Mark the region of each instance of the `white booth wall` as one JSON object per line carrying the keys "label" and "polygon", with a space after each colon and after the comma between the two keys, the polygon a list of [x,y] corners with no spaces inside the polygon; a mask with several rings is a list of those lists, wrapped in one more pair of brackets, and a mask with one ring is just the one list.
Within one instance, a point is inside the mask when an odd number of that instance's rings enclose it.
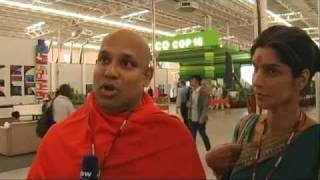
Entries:
{"label": "white booth wall", "polygon": [[29,103],[35,103],[35,97],[32,95],[25,96],[23,91],[24,85],[22,82],[22,96],[10,96],[10,65],[35,66],[35,47],[37,43],[37,40],[23,39],[4,37],[0,37],[0,65],[5,65],[5,68],[1,69],[0,78],[5,80],[5,86],[4,91],[6,95],[5,97],[0,97],[0,105],[12,104]]}
{"label": "white booth wall", "polygon": [[[5,37],[0,37],[0,65],[4,65],[6,67],[1,69],[0,74],[0,79],[5,79],[5,85],[4,92],[6,96],[0,98],[0,105],[17,104],[28,104],[36,102],[34,95],[24,95],[24,83],[22,83],[22,96],[10,96],[10,65],[35,66],[35,54],[36,50],[37,40],[26,39]],[[80,51],[77,47],[72,51],[73,57],[73,64],[58,62],[58,72],[57,74],[59,78],[58,86],[64,83],[68,83],[80,93],[82,92],[82,88],[81,73],[82,75],[81,66],[79,63],[80,57]],[[98,51],[96,50],[92,50],[84,49],[84,55],[85,63],[90,63],[85,65],[84,71],[85,77],[84,76],[85,81],[84,85],[93,83],[93,74],[94,64],[97,57]],[[53,62],[57,58],[58,54],[57,48],[53,47],[50,51],[48,55],[49,62]],[[51,68],[52,64],[49,63],[48,70],[48,86],[49,90],[55,90],[52,86],[51,79],[52,75]],[[61,61],[63,61],[64,54],[70,54],[70,48],[63,48],[61,52]],[[22,81],[24,78],[22,76]]]}

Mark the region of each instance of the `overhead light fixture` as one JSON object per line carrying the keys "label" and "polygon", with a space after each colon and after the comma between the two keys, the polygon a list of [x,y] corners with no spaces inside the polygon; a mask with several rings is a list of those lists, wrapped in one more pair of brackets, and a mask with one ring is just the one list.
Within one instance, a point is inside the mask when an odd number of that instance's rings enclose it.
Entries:
{"label": "overhead light fixture", "polygon": [[136,12],[121,16],[120,18],[123,19],[129,18],[140,15],[145,14],[149,12],[149,10],[144,10]]}
{"label": "overhead light fixture", "polygon": [[192,26],[183,28],[176,29],[175,32],[180,33],[189,33],[194,32],[201,29],[203,27],[199,25],[194,25],[196,26]]}
{"label": "overhead light fixture", "polygon": [[278,15],[269,10],[266,10],[267,14],[274,18],[276,21],[277,22],[283,23],[285,25],[290,27],[293,25],[289,23],[289,22],[282,18]]}
{"label": "overhead light fixture", "polygon": [[81,48],[83,46],[83,49],[84,48],[89,49],[100,50],[100,46],[89,44],[85,44],[84,46],[82,45],[84,44],[76,43],[67,42],[67,43],[62,44],[67,47],[71,47],[72,46],[74,48]]}
{"label": "overhead light fixture", "polygon": [[[85,21],[89,21],[101,24],[105,24],[117,27],[124,28],[128,28],[143,32],[152,33],[152,29],[147,27],[132,24],[113,20],[104,19],[92,16],[84,15],[82,14],[65,11],[50,8],[32,5],[33,4],[22,3],[13,1],[5,0],[0,0],[0,4],[23,9],[27,9],[40,12],[53,14],[70,18],[76,18],[81,19]],[[155,30],[155,33],[160,35],[169,36],[174,36],[177,34],[173,33],[159,30]]]}
{"label": "overhead light fixture", "polygon": [[308,28],[302,28],[302,30],[307,31],[318,31],[319,28],[317,27],[310,27]]}
{"label": "overhead light fixture", "polygon": [[33,24],[25,28],[28,30],[34,29],[38,29],[42,27],[41,26],[45,24],[45,22],[40,22]]}
{"label": "overhead light fixture", "polygon": [[[282,18],[278,15],[267,9],[266,11],[268,15],[275,19],[276,21],[282,23],[287,26],[291,26],[290,27],[293,25],[289,23],[289,22]],[[255,4],[255,1],[253,0],[245,0],[248,2],[252,4]]]}
{"label": "overhead light fixture", "polygon": [[[72,46],[74,48],[81,48],[83,45],[83,49],[84,48],[87,49],[100,50],[100,46],[95,45],[91,44],[85,44],[84,47],[83,44],[79,43],[75,43],[67,42],[62,44],[64,45],[63,46],[67,47],[71,47]],[[58,44],[58,42],[57,41],[53,41],[52,44],[53,46],[57,46]],[[47,40],[44,42],[48,45],[50,42],[51,41]]]}
{"label": "overhead light fixture", "polygon": [[109,34],[110,33],[103,33],[105,34],[101,34],[91,37],[95,39],[103,38]]}
{"label": "overhead light fixture", "polygon": [[220,38],[221,40],[225,40],[234,39],[236,37],[234,36],[225,36]]}
{"label": "overhead light fixture", "polygon": [[183,28],[176,29],[175,31],[181,31],[193,29],[201,28],[201,26],[199,25],[194,25],[196,26],[192,26]]}

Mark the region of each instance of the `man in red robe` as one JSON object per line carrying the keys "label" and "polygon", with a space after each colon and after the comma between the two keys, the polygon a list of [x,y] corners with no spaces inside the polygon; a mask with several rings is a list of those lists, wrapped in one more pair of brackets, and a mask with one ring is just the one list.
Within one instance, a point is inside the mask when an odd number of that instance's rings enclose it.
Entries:
{"label": "man in red robe", "polygon": [[130,30],[119,30],[106,37],[101,46],[94,72],[94,87],[85,104],[64,120],[52,126],[40,144],[37,154],[28,175],[28,179],[79,179],[81,170],[83,166],[82,159],[88,155],[97,156],[99,176],[102,179],[205,179],[204,171],[191,135],[180,120],[163,112],[155,106],[151,98],[143,92],[144,87],[148,86],[152,78],[154,69],[148,66],[150,55],[149,47],[140,36]]}

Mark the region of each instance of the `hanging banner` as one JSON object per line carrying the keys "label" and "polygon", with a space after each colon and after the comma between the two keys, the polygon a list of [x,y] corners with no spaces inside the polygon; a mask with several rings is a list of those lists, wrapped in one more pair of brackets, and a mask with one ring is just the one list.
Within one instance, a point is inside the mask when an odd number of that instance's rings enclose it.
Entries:
{"label": "hanging banner", "polygon": [[42,100],[48,97],[48,48],[44,40],[40,39],[39,38],[36,48],[36,65],[35,69],[36,83],[36,97],[38,100]]}

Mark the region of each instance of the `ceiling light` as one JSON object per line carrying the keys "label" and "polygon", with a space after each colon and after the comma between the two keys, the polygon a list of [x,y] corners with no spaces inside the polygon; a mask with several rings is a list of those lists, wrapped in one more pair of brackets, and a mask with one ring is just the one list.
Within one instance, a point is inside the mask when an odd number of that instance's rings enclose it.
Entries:
{"label": "ceiling light", "polygon": [[234,39],[236,37],[234,36],[225,36],[220,38],[222,40]]}
{"label": "ceiling light", "polygon": [[282,18],[278,15],[269,10],[266,10],[267,14],[274,18],[277,22],[280,22],[287,26],[291,27],[293,25],[291,24]]}
{"label": "ceiling light", "polygon": [[[37,6],[30,4],[23,3],[6,0],[0,0],[0,4],[6,5],[8,6],[17,7],[23,9],[28,9],[30,10],[37,11],[45,13],[53,14],[70,18],[78,18],[87,21],[95,22],[96,23],[105,24],[117,27],[124,28],[128,28],[143,32],[152,33],[152,29],[147,27],[132,24],[128,23],[111,20],[99,18],[97,17],[85,15],[82,14],[65,11],[49,8],[45,7]],[[155,30],[155,33],[160,35],[169,36],[174,36],[177,34],[173,33],[159,30]]]}
{"label": "ceiling light", "polygon": [[181,32],[184,31],[182,32],[186,31],[198,29],[199,29],[203,26],[197,25],[188,27],[182,28],[181,28],[174,30],[177,32]]}
{"label": "ceiling light", "polygon": [[28,30],[32,29],[36,29],[41,28],[41,26],[45,24],[45,22],[40,22],[33,24],[25,28]]}
{"label": "ceiling light", "polygon": [[94,38],[98,38],[96,39],[100,38],[103,38],[109,34],[110,33],[103,33],[105,34],[101,34],[91,37]]}
{"label": "ceiling light", "polygon": [[84,46],[82,45],[84,44],[76,43],[67,42],[67,43],[62,44],[67,47],[71,47],[72,46],[74,48],[81,48],[82,46],[84,47],[83,48],[88,49],[100,50],[100,46],[89,44],[85,44]]}
{"label": "ceiling light", "polygon": [[318,29],[318,27],[310,27],[308,28],[302,28],[302,30],[307,31],[317,31]]}
{"label": "ceiling light", "polygon": [[[292,24],[291,24],[282,18],[278,15],[267,9],[266,11],[268,15],[269,15],[274,18],[277,22],[280,22],[288,26],[292,26]],[[252,4],[255,4],[255,1],[253,0],[245,0],[248,2]]]}
{"label": "ceiling light", "polygon": [[[85,44],[84,47],[83,44],[79,43],[75,43],[67,42],[62,44],[64,45],[63,46],[67,47],[71,47],[72,46],[74,48],[81,48],[83,45],[83,49],[84,48],[87,49],[100,50],[100,46],[89,44]],[[57,46],[58,44],[58,42],[57,41],[53,41],[52,44],[53,46]],[[47,40],[45,42],[47,45],[51,43],[49,42],[51,41]]]}
{"label": "ceiling light", "polygon": [[149,12],[149,10],[142,10],[144,11],[140,11],[136,12],[121,16],[121,17],[119,18],[124,19],[136,16],[144,14]]}

